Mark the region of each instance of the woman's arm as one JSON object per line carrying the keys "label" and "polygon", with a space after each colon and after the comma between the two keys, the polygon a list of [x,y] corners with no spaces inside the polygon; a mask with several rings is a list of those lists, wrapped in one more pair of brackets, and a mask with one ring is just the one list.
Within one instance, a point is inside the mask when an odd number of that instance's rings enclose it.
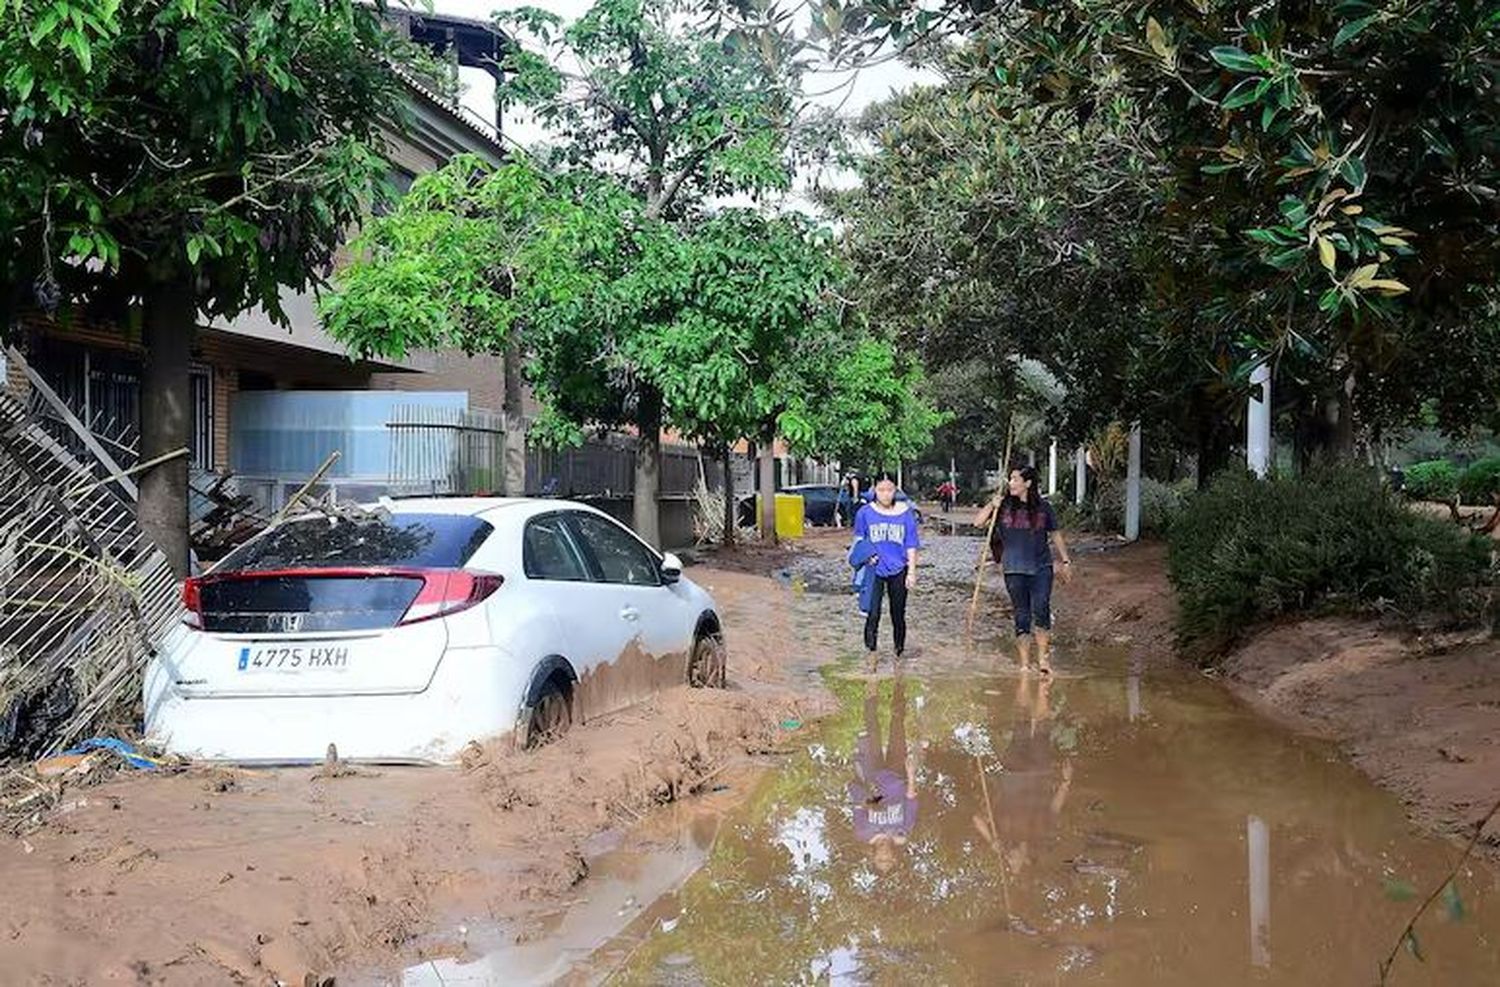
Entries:
{"label": "woman's arm", "polygon": [[1051,540],[1057,557],[1062,565],[1062,578],[1065,584],[1070,582],[1072,577],[1072,561],[1061,530],[1054,530],[1051,534]]}
{"label": "woman's arm", "polygon": [[987,525],[997,505],[997,500],[992,499],[977,513],[973,519],[972,524],[977,527],[983,527]]}

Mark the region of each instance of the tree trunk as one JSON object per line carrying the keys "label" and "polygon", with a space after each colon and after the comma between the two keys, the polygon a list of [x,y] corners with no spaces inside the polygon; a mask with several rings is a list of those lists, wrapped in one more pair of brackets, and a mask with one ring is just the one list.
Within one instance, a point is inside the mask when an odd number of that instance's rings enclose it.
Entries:
{"label": "tree trunk", "polygon": [[724,530],[723,545],[728,548],[735,544],[738,517],[736,499],[734,490],[733,455],[732,448],[726,444],[723,449]]}
{"label": "tree trunk", "polygon": [[524,413],[524,394],[522,378],[522,353],[520,343],[512,331],[505,347],[502,360],[503,370],[503,412],[505,433],[501,485],[501,492],[507,497],[520,497],[525,495],[525,467],[526,447]]}
{"label": "tree trunk", "polygon": [[[141,430],[139,458],[143,462],[191,445],[191,421],[189,369],[192,342],[196,329],[196,308],[191,290],[181,284],[154,285],[146,294],[143,324],[144,357],[141,384]],[[178,579],[189,575],[188,457],[178,457],[141,474],[136,516],[144,533],[162,550]]]}
{"label": "tree trunk", "polygon": [[661,453],[660,435],[663,415],[662,396],[655,388],[643,385],[638,399],[637,426],[639,432],[635,465],[635,486],[633,500],[633,526],[637,534],[651,546],[661,549],[659,506]]}
{"label": "tree trunk", "polygon": [[766,542],[774,544],[777,540],[775,505],[776,482],[775,477],[775,444],[774,439],[761,444],[759,461],[759,480],[761,535]]}

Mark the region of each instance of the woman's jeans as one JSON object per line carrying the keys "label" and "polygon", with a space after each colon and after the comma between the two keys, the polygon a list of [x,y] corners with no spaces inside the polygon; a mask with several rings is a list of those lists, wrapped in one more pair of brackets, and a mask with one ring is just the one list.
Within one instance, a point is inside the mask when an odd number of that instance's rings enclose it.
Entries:
{"label": "woman's jeans", "polygon": [[908,593],[906,582],[906,569],[889,576],[877,576],[870,572],[876,582],[864,629],[864,641],[867,651],[877,651],[878,633],[881,617],[883,596],[889,595],[895,654],[899,656],[904,653],[906,634],[906,605]]}
{"label": "woman's jeans", "polygon": [[1004,580],[1013,606],[1016,632],[1019,637],[1032,634],[1033,629],[1050,630],[1052,625],[1050,602],[1054,579],[1054,569],[1050,565],[1033,574],[1005,573]]}

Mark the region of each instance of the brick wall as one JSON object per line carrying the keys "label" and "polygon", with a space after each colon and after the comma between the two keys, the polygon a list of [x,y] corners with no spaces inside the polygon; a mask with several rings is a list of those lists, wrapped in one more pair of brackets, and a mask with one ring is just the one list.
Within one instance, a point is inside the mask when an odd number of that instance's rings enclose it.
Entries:
{"label": "brick wall", "polygon": [[[460,351],[442,351],[428,355],[433,361],[433,370],[422,373],[378,373],[371,376],[371,389],[407,391],[464,391],[468,393],[470,407],[498,411],[503,409],[504,388],[503,359],[494,355],[467,356]],[[533,418],[540,408],[527,388],[523,398],[523,413]]]}

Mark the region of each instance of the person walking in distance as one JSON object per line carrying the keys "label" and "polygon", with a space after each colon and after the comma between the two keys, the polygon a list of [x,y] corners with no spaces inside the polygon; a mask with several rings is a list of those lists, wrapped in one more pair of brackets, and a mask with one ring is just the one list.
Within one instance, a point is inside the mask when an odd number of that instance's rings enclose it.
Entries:
{"label": "person walking in distance", "polygon": [[906,605],[908,592],[916,583],[917,555],[920,544],[917,520],[908,502],[895,502],[896,482],[891,472],[883,471],[875,477],[872,501],[860,508],[855,518],[854,535],[856,539],[867,539],[876,551],[867,564],[874,566],[875,586],[864,629],[864,639],[871,673],[878,665],[877,648],[883,601],[888,596],[895,656],[898,663],[906,650]]}
{"label": "person walking in distance", "polygon": [[1066,584],[1071,578],[1071,559],[1052,507],[1039,493],[1037,472],[1032,466],[1012,467],[1002,492],[979,512],[972,523],[981,527],[987,526],[994,511],[1000,511],[993,533],[1008,593],[1013,606],[1019,660],[1023,673],[1030,670],[1033,638],[1035,639],[1039,668],[1045,674],[1051,674],[1051,597],[1054,581],[1054,549],[1062,568],[1062,579]]}
{"label": "person walking in distance", "polygon": [[954,504],[957,494],[957,489],[955,484],[950,480],[945,480],[938,488],[937,492],[942,508],[944,514],[950,513]]}

